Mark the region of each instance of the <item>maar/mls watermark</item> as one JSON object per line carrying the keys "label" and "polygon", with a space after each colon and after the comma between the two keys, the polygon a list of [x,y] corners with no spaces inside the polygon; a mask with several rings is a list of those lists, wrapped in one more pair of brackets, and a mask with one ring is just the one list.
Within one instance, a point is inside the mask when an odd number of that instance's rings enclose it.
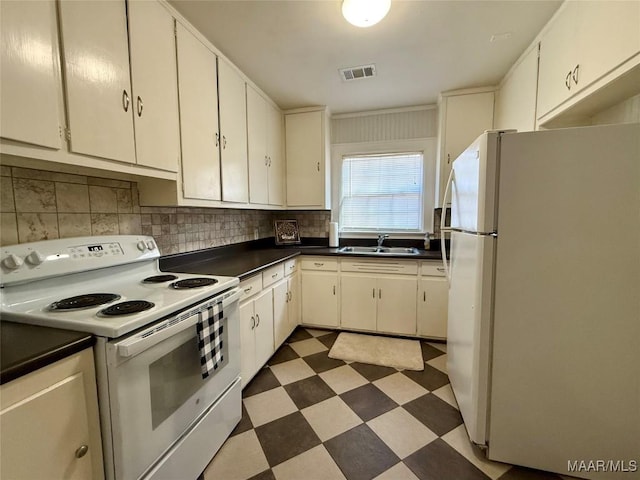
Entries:
{"label": "maar/mls watermark", "polygon": [[614,473],[633,473],[638,471],[638,461],[636,460],[568,460],[567,472],[591,472]]}

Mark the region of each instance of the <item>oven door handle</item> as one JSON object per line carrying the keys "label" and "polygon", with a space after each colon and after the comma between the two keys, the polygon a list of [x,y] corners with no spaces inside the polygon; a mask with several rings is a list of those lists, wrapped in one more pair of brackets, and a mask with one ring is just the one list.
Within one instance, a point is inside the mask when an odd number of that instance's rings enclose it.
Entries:
{"label": "oven door handle", "polygon": [[[177,317],[171,318],[145,330],[116,344],[118,355],[125,358],[134,356],[167,339],[197,324],[199,308],[197,307],[192,310],[184,313]],[[231,303],[239,301],[240,293],[239,289],[236,288],[221,295],[223,298],[222,306],[224,311]],[[217,296],[202,304],[205,305],[217,301]]]}

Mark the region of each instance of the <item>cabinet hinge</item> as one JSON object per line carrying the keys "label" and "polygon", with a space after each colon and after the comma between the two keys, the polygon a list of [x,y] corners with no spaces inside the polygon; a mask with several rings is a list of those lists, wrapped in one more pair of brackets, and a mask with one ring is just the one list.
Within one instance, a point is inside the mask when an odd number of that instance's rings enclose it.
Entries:
{"label": "cabinet hinge", "polygon": [[67,128],[62,126],[59,126],[59,130],[60,138],[61,138],[67,141],[71,141],[71,134],[70,129]]}

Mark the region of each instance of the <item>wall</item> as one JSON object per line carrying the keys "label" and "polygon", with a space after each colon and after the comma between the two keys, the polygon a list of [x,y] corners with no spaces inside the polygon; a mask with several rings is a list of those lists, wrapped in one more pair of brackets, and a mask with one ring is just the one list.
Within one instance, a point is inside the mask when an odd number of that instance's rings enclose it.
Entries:
{"label": "wall", "polygon": [[2,166],[0,172],[0,210],[1,218],[0,245],[6,245],[51,239],[93,235],[134,234],[152,235],[158,243],[162,254],[177,253],[247,241],[257,238],[273,237],[273,219],[298,219],[302,237],[328,237],[329,212],[282,212],[251,210],[175,207],[140,207],[136,182],[132,182],[14,167]]}
{"label": "wall", "polygon": [[631,123],[640,122],[640,94],[638,94],[593,116],[591,120],[593,125],[626,123]]}

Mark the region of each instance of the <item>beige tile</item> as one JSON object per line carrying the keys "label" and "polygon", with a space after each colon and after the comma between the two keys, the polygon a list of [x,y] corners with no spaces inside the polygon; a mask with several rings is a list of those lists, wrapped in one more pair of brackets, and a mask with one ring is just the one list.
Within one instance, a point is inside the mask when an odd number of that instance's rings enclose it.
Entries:
{"label": "beige tile", "polygon": [[92,213],[91,216],[91,235],[110,235],[119,234],[119,229],[118,214]]}
{"label": "beige tile", "polygon": [[511,468],[511,465],[488,460],[482,452],[471,444],[464,425],[461,425],[443,436],[442,439],[484,473],[492,479],[498,478]]}
{"label": "beige tile", "polygon": [[362,423],[360,418],[340,397],[336,396],[323,401],[301,410],[301,412],[320,439],[323,442],[340,434]]}
{"label": "beige tile", "polygon": [[318,374],[337,394],[340,394],[368,383],[368,381],[361,375],[348,365],[346,365]]}
{"label": "beige tile", "polygon": [[428,344],[437,349],[446,353],[447,351],[447,345],[446,343],[434,342],[428,342]]}
{"label": "beige tile", "polygon": [[303,359],[296,359],[290,361],[271,366],[271,370],[281,384],[284,385],[313,376],[315,373]]}
{"label": "beige tile", "polygon": [[132,183],[131,189],[132,205],[132,212],[135,213],[140,213],[139,192],[137,185],[137,183]]}
{"label": "beige tile", "polygon": [[57,182],[55,185],[56,192],[57,208],[58,212],[73,213],[90,213],[89,191],[87,185],[67,183]]}
{"label": "beige tile", "polygon": [[118,180],[101,178],[97,177],[88,177],[88,184],[91,185],[107,187],[129,189],[131,185],[130,182]]}
{"label": "beige tile", "polygon": [[447,360],[447,354],[436,357],[426,362],[429,365],[445,373],[445,374],[448,373],[446,364]]}
{"label": "beige tile", "polygon": [[66,238],[82,236],[89,236],[92,234],[91,227],[91,215],[87,213],[59,213],[58,216],[59,232],[60,238]]}
{"label": "beige tile", "polygon": [[18,243],[18,235],[16,217],[16,213],[0,213],[0,245],[12,245]]}
{"label": "beige tile", "polygon": [[15,212],[15,206],[13,188],[12,177],[0,177],[0,212]]}
{"label": "beige tile", "polygon": [[420,480],[413,473],[404,463],[400,462],[375,478],[374,480]]}
{"label": "beige tile", "polygon": [[117,191],[115,188],[98,186],[89,186],[90,207],[92,213],[117,213],[118,209],[117,196]]}
{"label": "beige tile", "polygon": [[117,207],[118,213],[133,213],[133,205],[132,200],[131,189],[116,189],[117,197]]}
{"label": "beige tile", "polygon": [[401,407],[399,407],[367,422],[367,424],[389,447],[401,459],[405,458],[414,452],[436,439],[438,436],[430,430],[422,423]]}
{"label": "beige tile", "polygon": [[311,338],[309,339],[300,341],[289,344],[289,345],[296,353],[302,357],[313,354],[328,350],[326,346],[315,338]]}
{"label": "beige tile", "polygon": [[119,233],[125,235],[134,235],[141,234],[142,229],[141,224],[141,216],[138,214],[118,214],[119,228]]}
{"label": "beige tile", "polygon": [[429,393],[429,391],[403,374],[398,372],[374,381],[373,383],[388,396],[397,403],[401,405],[409,402],[425,394]]}
{"label": "beige tile", "polygon": [[269,469],[269,465],[254,430],[250,430],[229,438],[215,456],[204,472],[204,480],[245,480],[262,472]]}
{"label": "beige tile", "polygon": [[11,175],[11,167],[4,165],[0,165],[0,175],[3,176],[10,177]]}
{"label": "beige tile", "polygon": [[17,213],[18,238],[20,243],[31,242],[59,238],[57,218],[57,214],[53,213]]}
{"label": "beige tile", "polygon": [[274,475],[277,480],[345,480],[344,476],[339,468],[323,445],[319,445],[276,466],[272,470]]}
{"label": "beige tile", "polygon": [[305,330],[314,337],[317,337],[326,335],[332,332],[328,330],[323,330],[306,328]]}
{"label": "beige tile", "polygon": [[448,384],[438,389],[433,391],[432,393],[451,405],[457,409],[459,409],[458,405],[453,392],[450,384]]}
{"label": "beige tile", "polygon": [[16,210],[18,212],[41,213],[56,213],[55,191],[54,182],[48,181],[14,178],[14,195]]}
{"label": "beige tile", "polygon": [[243,400],[246,409],[254,427],[262,425],[292,413],[298,410],[293,402],[282,386],[256,395],[251,396]]}

